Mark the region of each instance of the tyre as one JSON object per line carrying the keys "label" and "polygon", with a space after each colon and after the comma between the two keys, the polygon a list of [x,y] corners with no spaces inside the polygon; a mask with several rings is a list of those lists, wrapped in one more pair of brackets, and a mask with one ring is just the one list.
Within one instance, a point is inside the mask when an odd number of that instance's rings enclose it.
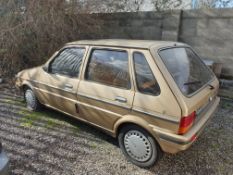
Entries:
{"label": "tyre", "polygon": [[119,134],[118,137],[119,144],[121,149],[122,149],[123,153],[129,161],[138,166],[143,168],[147,168],[151,167],[156,164],[156,163],[161,156],[162,152],[159,146],[155,140],[148,132],[141,128],[135,125],[127,125],[121,129]]}
{"label": "tyre", "polygon": [[40,110],[41,106],[41,105],[37,98],[32,90],[28,88],[29,89],[26,89],[24,93],[24,97],[26,102],[27,108],[32,111],[36,111]]}

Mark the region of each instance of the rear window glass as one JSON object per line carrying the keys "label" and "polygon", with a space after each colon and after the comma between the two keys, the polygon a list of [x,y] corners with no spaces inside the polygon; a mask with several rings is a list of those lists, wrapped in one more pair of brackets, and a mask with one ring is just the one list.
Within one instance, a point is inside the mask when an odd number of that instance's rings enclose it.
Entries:
{"label": "rear window glass", "polygon": [[189,48],[168,48],[170,49],[160,50],[159,54],[168,70],[174,79],[176,83],[184,95],[189,95],[195,92],[201,88],[208,82],[213,78],[213,74],[194,52]]}

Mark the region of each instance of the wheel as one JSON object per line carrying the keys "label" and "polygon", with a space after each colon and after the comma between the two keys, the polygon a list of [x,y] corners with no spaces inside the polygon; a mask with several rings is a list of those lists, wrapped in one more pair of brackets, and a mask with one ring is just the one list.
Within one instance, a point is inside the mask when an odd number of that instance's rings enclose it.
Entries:
{"label": "wheel", "polygon": [[32,90],[28,88],[29,89],[26,89],[24,93],[24,97],[26,102],[27,108],[32,111],[38,111],[41,107],[41,105],[37,98]]}
{"label": "wheel", "polygon": [[123,153],[127,158],[130,161],[136,165],[143,168],[148,168],[153,166],[161,156],[162,152],[159,146],[155,140],[148,132],[141,128],[135,125],[127,125],[121,129],[119,134],[118,137],[119,144],[121,149],[122,149]]}

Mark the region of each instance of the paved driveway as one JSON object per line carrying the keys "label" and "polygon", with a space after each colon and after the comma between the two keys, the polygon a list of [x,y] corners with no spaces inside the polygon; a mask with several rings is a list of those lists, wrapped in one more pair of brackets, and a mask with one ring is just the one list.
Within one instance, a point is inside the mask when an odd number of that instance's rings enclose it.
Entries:
{"label": "paved driveway", "polygon": [[120,150],[116,141],[112,138],[91,126],[49,109],[45,109],[41,112],[30,113],[25,109],[25,105],[21,96],[15,94],[15,90],[8,87],[0,87],[0,138],[7,153],[11,160],[10,165],[13,174],[29,174],[27,175],[38,174],[44,175],[61,174],[74,175],[85,174],[91,175],[120,174],[127,174],[131,175],[136,174],[140,175],[169,174],[233,174],[233,103],[225,100],[222,100],[219,110],[211,122],[198,140],[189,150],[173,155],[164,154],[164,156],[156,166],[148,170],[139,168],[126,161]]}

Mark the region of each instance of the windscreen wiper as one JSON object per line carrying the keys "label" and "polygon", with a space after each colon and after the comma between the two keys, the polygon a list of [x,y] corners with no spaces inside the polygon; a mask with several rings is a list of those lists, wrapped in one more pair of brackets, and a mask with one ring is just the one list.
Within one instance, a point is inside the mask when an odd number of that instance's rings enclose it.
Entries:
{"label": "windscreen wiper", "polygon": [[188,82],[184,83],[184,85],[188,85],[199,84],[202,82],[200,81],[191,81],[193,82]]}

